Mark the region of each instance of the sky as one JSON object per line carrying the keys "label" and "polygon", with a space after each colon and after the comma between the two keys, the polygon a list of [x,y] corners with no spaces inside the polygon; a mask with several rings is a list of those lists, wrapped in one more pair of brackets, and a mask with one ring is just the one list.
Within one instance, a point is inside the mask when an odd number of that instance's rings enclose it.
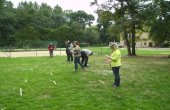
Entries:
{"label": "sky", "polygon": [[74,11],[82,10],[89,14],[91,14],[96,17],[94,18],[97,19],[97,13],[96,15],[95,11],[97,8],[97,6],[90,6],[90,2],[94,1],[92,0],[8,0],[6,1],[11,1],[14,5],[14,7],[17,7],[18,3],[22,1],[26,1],[28,2],[30,1],[35,2],[35,1],[40,5],[42,3],[46,3],[52,7],[57,6],[55,5],[59,5],[64,10],[70,9]]}

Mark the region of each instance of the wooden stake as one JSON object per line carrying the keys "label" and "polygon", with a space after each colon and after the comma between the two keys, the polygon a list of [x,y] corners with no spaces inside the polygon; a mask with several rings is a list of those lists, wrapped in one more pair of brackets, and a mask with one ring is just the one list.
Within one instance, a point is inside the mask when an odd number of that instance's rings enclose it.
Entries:
{"label": "wooden stake", "polygon": [[53,80],[54,84],[56,84],[55,80],[54,82]]}
{"label": "wooden stake", "polygon": [[102,84],[105,84],[103,81],[99,80]]}
{"label": "wooden stake", "polygon": [[20,96],[22,96],[22,88],[20,88]]}

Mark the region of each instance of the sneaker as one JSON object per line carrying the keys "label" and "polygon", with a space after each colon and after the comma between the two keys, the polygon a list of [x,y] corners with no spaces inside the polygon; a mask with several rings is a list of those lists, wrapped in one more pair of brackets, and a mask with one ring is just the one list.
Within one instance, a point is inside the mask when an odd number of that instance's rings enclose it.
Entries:
{"label": "sneaker", "polygon": [[116,87],[116,85],[114,84],[111,86]]}
{"label": "sneaker", "polygon": [[119,85],[114,84],[111,86],[115,87],[119,87]]}

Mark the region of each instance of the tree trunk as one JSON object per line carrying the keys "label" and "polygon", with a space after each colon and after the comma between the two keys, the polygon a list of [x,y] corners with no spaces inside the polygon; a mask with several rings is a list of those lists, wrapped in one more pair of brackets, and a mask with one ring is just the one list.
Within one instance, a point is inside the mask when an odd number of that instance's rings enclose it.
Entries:
{"label": "tree trunk", "polygon": [[[123,26],[122,26],[125,40],[126,42],[128,54],[130,57],[131,53],[130,43],[128,39],[128,34],[125,27]],[[123,0],[121,2],[121,7],[122,21],[122,25],[124,24],[124,20],[123,22],[124,18],[124,11],[123,4]]]}
{"label": "tree trunk", "polygon": [[127,47],[128,55],[131,56],[132,55],[131,51],[130,44],[128,37],[128,34],[126,30],[124,30],[124,35]]}
{"label": "tree trunk", "polygon": [[135,44],[136,46],[135,39],[135,26],[136,25],[132,24],[132,55],[136,55]]}
{"label": "tree trunk", "polygon": [[134,11],[131,7],[130,3],[128,3],[133,1],[129,1],[127,0],[128,10],[129,8],[131,19],[132,17],[132,21],[130,22],[133,22],[129,25],[131,25],[131,31],[132,37],[131,35],[132,41],[132,54],[130,54],[135,56],[136,55],[135,46],[136,45],[135,38],[135,31],[136,33],[135,28],[136,30],[135,25],[135,20],[134,16],[135,12]]}

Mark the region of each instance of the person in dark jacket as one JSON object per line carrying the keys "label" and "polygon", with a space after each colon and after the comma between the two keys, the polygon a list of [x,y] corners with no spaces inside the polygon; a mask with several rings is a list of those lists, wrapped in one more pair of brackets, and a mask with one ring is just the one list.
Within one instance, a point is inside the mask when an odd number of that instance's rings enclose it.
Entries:
{"label": "person in dark jacket", "polygon": [[65,41],[66,49],[67,61],[70,61],[70,55],[69,44],[69,40],[67,41]]}

